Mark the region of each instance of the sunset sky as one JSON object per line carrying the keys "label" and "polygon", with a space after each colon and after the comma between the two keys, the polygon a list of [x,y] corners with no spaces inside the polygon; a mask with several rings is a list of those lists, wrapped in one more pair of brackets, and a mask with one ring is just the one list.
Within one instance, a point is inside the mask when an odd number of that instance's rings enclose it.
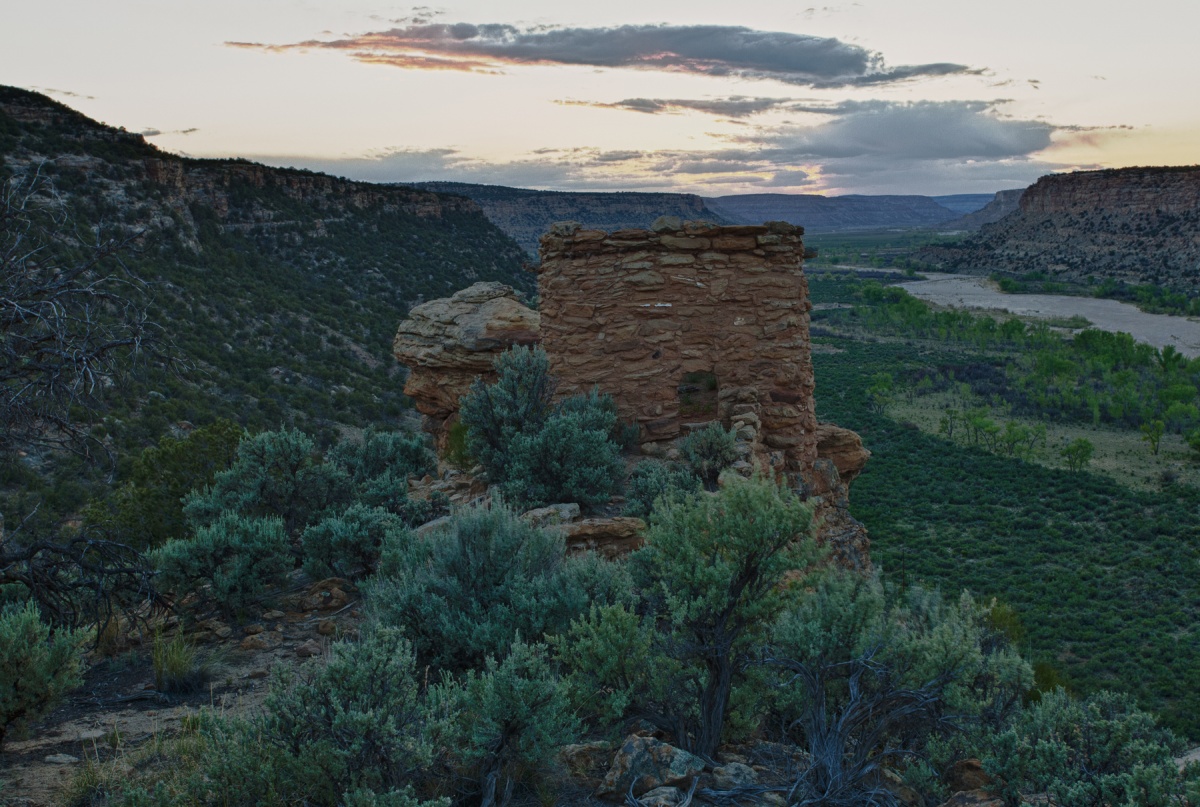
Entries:
{"label": "sunset sky", "polygon": [[874,0],[809,7],[803,2],[745,0],[723,3],[626,0],[595,2],[456,2],[428,7],[331,0],[86,0],[5,0],[0,20],[0,82],[42,91],[98,120],[139,132],[165,150],[196,156],[238,156],[376,181],[455,180],[567,190],[671,190],[701,193],[969,193],[1024,186],[1045,173],[1073,168],[1200,163],[1200,1],[1144,0],[1139,5],[1098,0],[1016,0],[988,4],[966,0]]}

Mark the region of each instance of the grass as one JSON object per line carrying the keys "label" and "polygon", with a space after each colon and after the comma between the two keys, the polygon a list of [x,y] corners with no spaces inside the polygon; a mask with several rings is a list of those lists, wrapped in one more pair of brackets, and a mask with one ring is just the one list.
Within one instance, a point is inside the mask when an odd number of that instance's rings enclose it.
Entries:
{"label": "grass", "polygon": [[174,694],[188,694],[196,692],[218,675],[221,664],[215,653],[201,651],[187,640],[182,631],[177,631],[171,639],[165,639],[161,633],[156,633],[153,644],[152,657],[156,688],[160,692]]}

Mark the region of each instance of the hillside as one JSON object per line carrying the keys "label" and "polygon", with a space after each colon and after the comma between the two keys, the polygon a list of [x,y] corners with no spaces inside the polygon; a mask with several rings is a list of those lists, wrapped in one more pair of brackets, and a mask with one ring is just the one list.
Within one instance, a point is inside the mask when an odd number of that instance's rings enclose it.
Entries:
{"label": "hillside", "polygon": [[959,218],[948,222],[940,226],[940,230],[980,230],[984,225],[996,222],[1019,209],[1019,202],[1026,189],[1011,189],[997,192],[985,205],[974,211],[968,212]]}
{"label": "hillside", "polygon": [[689,194],[617,192],[564,192],[531,190],[511,187],[449,182],[423,182],[411,186],[441,193],[457,194],[469,198],[479,205],[490,220],[519,244],[531,256],[537,257],[539,237],[556,221],[576,220],[588,228],[608,231],[646,228],[657,218],[664,215],[674,215],[686,220],[705,220],[723,224],[724,218],[706,206],[702,198]]}
{"label": "hillside", "polygon": [[994,200],[995,194],[953,194],[929,197],[940,205],[960,215],[966,215],[979,211]]}
{"label": "hillside", "polygon": [[726,196],[704,199],[710,208],[734,223],[742,224],[759,223],[771,220],[780,220],[803,226],[808,234],[892,228],[931,228],[958,217],[956,212],[939,204],[930,197],[914,195],[894,196],[845,195],[829,197],[809,194],[751,194]]}
{"label": "hillside", "polygon": [[958,244],[927,248],[917,256],[929,264],[954,271],[984,273],[996,271],[1018,273],[1042,272],[1056,279],[1083,280],[1091,277],[1137,284],[1152,284],[1184,290],[1200,290],[1200,166],[1115,169],[1045,176],[1022,193],[1017,212],[982,228],[977,235]]}
{"label": "hillside", "polygon": [[392,419],[404,408],[398,369],[390,354],[390,337],[412,303],[445,295],[479,280],[496,280],[527,290],[533,286],[519,247],[486,219],[477,205],[466,199],[409,188],[354,182],[305,171],[275,169],[242,160],[192,160],[161,152],[137,135],[98,123],[42,95],[3,86],[0,90],[0,175],[26,174],[38,168],[65,197],[77,223],[122,232],[144,231],[141,250],[126,256],[127,263],[149,283],[149,312],[193,369],[180,377],[147,371],[131,399],[115,402],[114,424],[137,410],[141,426],[125,425],[126,439],[145,441],[170,422],[228,415],[250,425],[275,425],[293,418],[315,429],[334,424]]}

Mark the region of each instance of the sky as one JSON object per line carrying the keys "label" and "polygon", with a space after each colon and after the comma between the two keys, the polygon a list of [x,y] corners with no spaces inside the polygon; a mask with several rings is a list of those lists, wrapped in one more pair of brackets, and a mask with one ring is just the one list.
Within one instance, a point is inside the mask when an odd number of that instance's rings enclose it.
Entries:
{"label": "sky", "polygon": [[0,0],[0,83],[39,90],[103,122],[138,132],[166,151],[200,157],[241,157],[379,182],[450,180],[547,189],[675,191],[714,196],[736,193],[986,193],[1027,185],[1046,173],[1078,169],[1200,163],[1200,59],[1196,55],[1200,0],[1143,0],[1138,4],[1105,0],[871,0],[808,6],[805,1],[603,0],[586,4],[544,0],[469,0],[426,6],[355,0]]}

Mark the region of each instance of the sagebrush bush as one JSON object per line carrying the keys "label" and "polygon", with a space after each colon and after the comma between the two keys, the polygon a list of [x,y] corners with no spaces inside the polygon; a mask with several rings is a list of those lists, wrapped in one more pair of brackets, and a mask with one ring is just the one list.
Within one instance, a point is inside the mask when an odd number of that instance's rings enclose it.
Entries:
{"label": "sagebrush bush", "polygon": [[347,474],[353,487],[351,496],[355,501],[375,507],[380,507],[398,514],[404,514],[409,507],[407,478],[435,472],[438,460],[423,436],[401,432],[380,432],[368,428],[359,439],[348,439],[337,444],[329,453],[329,461]]}
{"label": "sagebrush bush", "polygon": [[678,447],[684,461],[703,482],[709,490],[715,489],[719,473],[737,461],[736,438],[734,430],[726,430],[717,422],[712,422],[702,429],[696,430],[679,440]]}
{"label": "sagebrush bush", "polygon": [[448,735],[442,740],[459,749],[459,755],[477,781],[483,804],[506,803],[516,781],[544,770],[561,747],[577,740],[580,724],[571,706],[567,686],[551,666],[546,646],[517,641],[501,662],[489,656],[482,671],[470,671],[459,681],[444,679],[431,693],[431,707],[443,716]]}
{"label": "sagebrush bush", "polygon": [[635,466],[625,487],[626,504],[625,515],[645,518],[650,515],[654,508],[655,502],[661,498],[686,497],[699,492],[702,487],[699,477],[688,469],[677,465],[665,464],[650,460],[639,463]]}
{"label": "sagebrush bush", "polygon": [[548,357],[542,348],[514,346],[494,360],[497,380],[489,385],[478,377],[460,402],[459,421],[467,428],[467,449],[497,482],[506,479],[511,460],[510,445],[518,435],[539,431],[551,412],[551,403],[555,386],[549,371]]}
{"label": "sagebrush bush", "polygon": [[510,462],[502,489],[509,500],[523,507],[536,507],[558,502],[574,502],[584,506],[597,505],[608,501],[616,491],[623,469],[619,448],[611,436],[617,420],[603,411],[574,411],[554,412],[537,432],[518,434],[509,446]]}
{"label": "sagebrush bush", "polygon": [[32,601],[22,605],[8,604],[0,607],[0,750],[5,740],[24,731],[29,724],[47,712],[69,691],[82,683],[82,660],[80,656],[81,636],[69,630],[61,629],[53,630],[41,620],[37,607]]}
{"label": "sagebrush bush", "polygon": [[226,511],[211,525],[199,529],[193,538],[172,540],[150,554],[158,575],[159,587],[180,597],[195,592],[200,601],[215,604],[227,613],[233,613],[248,605],[270,586],[280,584],[293,566],[290,543],[282,521],[277,518],[250,518]]}
{"label": "sagebrush bush", "polygon": [[230,468],[217,474],[212,484],[185,497],[184,514],[196,529],[212,524],[229,512],[256,518],[276,517],[281,519],[289,535],[295,535],[331,507],[348,502],[352,491],[352,481],[346,470],[336,464],[322,461],[311,438],[299,431],[294,429],[261,433],[245,439],[239,444],[236,458]]}
{"label": "sagebrush bush", "polygon": [[624,567],[591,557],[567,558],[561,538],[530,526],[508,509],[494,504],[491,509],[471,508],[458,512],[446,527],[386,551],[378,574],[367,587],[367,600],[375,622],[398,627],[411,639],[421,662],[453,670],[479,669],[489,655],[500,660],[518,637],[533,643],[549,632],[562,630],[594,600],[602,603],[630,600],[630,584]]}
{"label": "sagebrush bush", "polygon": [[1135,804],[1150,807],[1175,807],[1200,804],[1200,766],[1194,763],[1182,771],[1173,758],[1183,750],[1183,743],[1169,731],[1158,726],[1153,716],[1138,709],[1132,696],[1103,690],[1079,701],[1060,689],[1048,692],[1021,712],[1008,728],[996,735],[984,760],[985,768],[1002,783],[1003,793],[1009,804],[1019,804],[1023,795],[1046,793],[1054,804],[1064,807],[1104,807],[1111,804]]}
{"label": "sagebrush bush", "polygon": [[305,529],[302,538],[305,571],[315,579],[333,576],[354,579],[373,573],[378,565],[383,547],[388,542],[410,540],[403,519],[382,508],[356,503],[337,515],[329,516]]}

